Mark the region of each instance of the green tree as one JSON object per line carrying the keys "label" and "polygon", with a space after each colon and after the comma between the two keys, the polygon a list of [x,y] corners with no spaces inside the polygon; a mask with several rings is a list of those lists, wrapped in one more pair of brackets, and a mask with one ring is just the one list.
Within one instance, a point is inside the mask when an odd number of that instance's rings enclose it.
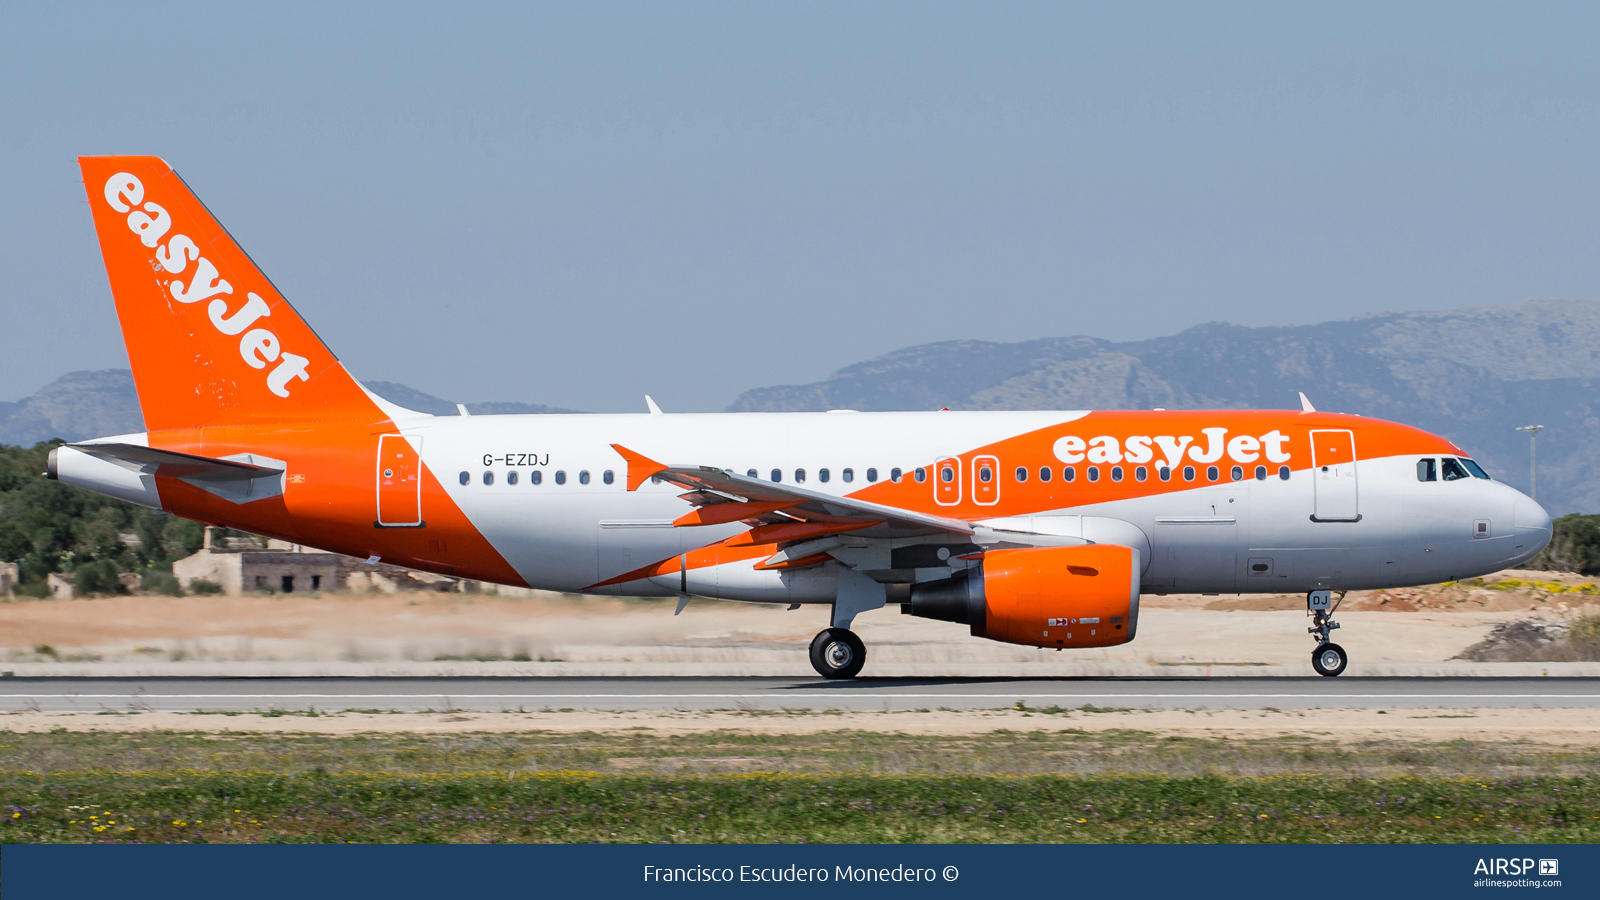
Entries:
{"label": "green tree", "polygon": [[[52,572],[73,572],[94,586],[79,582],[76,589],[83,593],[106,593],[122,589],[115,576],[122,571],[170,571],[172,560],[195,553],[203,544],[204,527],[199,523],[42,478],[49,451],[62,441],[49,441],[30,448],[0,445],[0,560],[18,562],[23,585],[34,595],[42,594],[42,581]],[[137,535],[139,547],[130,546],[122,541],[121,534]]]}

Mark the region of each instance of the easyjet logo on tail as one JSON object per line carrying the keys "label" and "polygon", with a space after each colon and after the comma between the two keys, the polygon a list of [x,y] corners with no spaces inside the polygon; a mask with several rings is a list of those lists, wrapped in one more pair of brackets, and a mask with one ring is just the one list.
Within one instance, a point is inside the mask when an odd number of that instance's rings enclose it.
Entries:
{"label": "easyjet logo on tail", "polygon": [[1192,435],[1130,436],[1124,439],[1106,434],[1086,440],[1078,436],[1063,436],[1054,443],[1053,450],[1058,459],[1067,463],[1087,462],[1097,464],[1128,462],[1138,464],[1151,462],[1159,449],[1168,468],[1177,468],[1186,456],[1194,462],[1209,464],[1220,460],[1225,453],[1231,460],[1241,463],[1251,463],[1263,458],[1272,464],[1290,461],[1291,454],[1283,448],[1291,439],[1277,430],[1258,436],[1240,434],[1228,439],[1228,428],[1211,427],[1199,429],[1206,439],[1198,444]]}
{"label": "easyjet logo on tail", "polygon": [[104,185],[104,199],[116,212],[127,214],[127,225],[146,247],[154,250],[152,268],[174,276],[166,286],[173,299],[185,305],[209,301],[206,308],[210,323],[223,335],[240,338],[239,353],[245,363],[255,370],[266,370],[265,384],[276,397],[289,398],[288,384],[293,380],[309,381],[307,358],[285,351],[278,336],[263,322],[272,314],[267,302],[253,292],[246,292],[246,302],[230,313],[228,299],[235,291],[190,237],[180,233],[166,238],[174,223],[167,210],[153,201],[145,201],[145,188],[139,178],[126,172],[114,174]]}

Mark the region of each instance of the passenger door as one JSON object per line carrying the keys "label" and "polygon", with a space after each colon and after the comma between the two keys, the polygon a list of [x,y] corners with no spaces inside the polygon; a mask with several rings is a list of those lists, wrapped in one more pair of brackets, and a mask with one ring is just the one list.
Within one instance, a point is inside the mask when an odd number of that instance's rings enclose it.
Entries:
{"label": "passenger door", "polygon": [[421,527],[423,523],[420,508],[420,461],[418,451],[422,439],[416,436],[396,435],[381,435],[377,463],[377,519],[375,524],[380,527]]}
{"label": "passenger door", "polygon": [[1313,430],[1310,434],[1313,452],[1313,474],[1315,497],[1315,509],[1312,519],[1317,522],[1355,522],[1360,520],[1358,505],[1358,491],[1353,431],[1345,430]]}

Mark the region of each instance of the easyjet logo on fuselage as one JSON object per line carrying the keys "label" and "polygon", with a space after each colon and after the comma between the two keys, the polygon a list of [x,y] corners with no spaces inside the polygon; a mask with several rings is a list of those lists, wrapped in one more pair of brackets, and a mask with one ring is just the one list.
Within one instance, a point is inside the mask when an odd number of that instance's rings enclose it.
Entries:
{"label": "easyjet logo on fuselage", "polygon": [[1227,437],[1229,429],[1221,427],[1199,428],[1205,439],[1198,443],[1193,435],[1174,436],[1168,435],[1147,436],[1135,435],[1120,439],[1115,436],[1103,435],[1090,438],[1068,435],[1057,439],[1053,446],[1054,455],[1064,463],[1114,464],[1124,462],[1136,464],[1150,463],[1160,451],[1166,467],[1175,468],[1186,458],[1204,464],[1215,463],[1225,455],[1235,462],[1250,463],[1263,459],[1272,463],[1286,463],[1292,455],[1283,448],[1292,439],[1276,429],[1260,436],[1244,434]]}
{"label": "easyjet logo on fuselage", "polygon": [[174,224],[167,210],[153,201],[146,201],[143,183],[131,173],[114,174],[104,185],[104,199],[116,212],[127,214],[127,225],[146,247],[153,249],[152,268],[175,276],[185,274],[192,262],[195,271],[184,280],[173,278],[167,286],[171,297],[184,305],[207,301],[208,320],[223,335],[240,338],[239,353],[245,363],[258,371],[276,363],[265,375],[266,386],[276,397],[289,398],[288,384],[293,380],[309,381],[308,359],[286,351],[276,333],[265,327],[255,327],[272,314],[268,303],[253,292],[247,292],[247,300],[239,309],[230,313],[227,297],[233,294],[233,285],[221,278],[216,265],[203,256],[193,239],[179,232],[164,240]]}

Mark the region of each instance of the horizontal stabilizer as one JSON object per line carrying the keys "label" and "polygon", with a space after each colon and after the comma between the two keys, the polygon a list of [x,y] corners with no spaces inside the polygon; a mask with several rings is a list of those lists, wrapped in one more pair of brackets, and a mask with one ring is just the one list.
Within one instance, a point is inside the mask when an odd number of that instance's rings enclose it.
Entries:
{"label": "horizontal stabilizer", "polygon": [[67,445],[74,449],[143,474],[153,474],[188,479],[192,478],[210,481],[248,481],[254,478],[283,474],[283,465],[259,465],[234,459],[213,458],[122,443],[84,443]]}
{"label": "horizontal stabilizer", "polygon": [[231,502],[240,503],[281,495],[283,491],[283,476],[288,465],[282,461],[251,454],[241,454],[223,458],[215,458],[131,444],[106,442],[65,445],[72,449],[138,473],[176,478]]}

